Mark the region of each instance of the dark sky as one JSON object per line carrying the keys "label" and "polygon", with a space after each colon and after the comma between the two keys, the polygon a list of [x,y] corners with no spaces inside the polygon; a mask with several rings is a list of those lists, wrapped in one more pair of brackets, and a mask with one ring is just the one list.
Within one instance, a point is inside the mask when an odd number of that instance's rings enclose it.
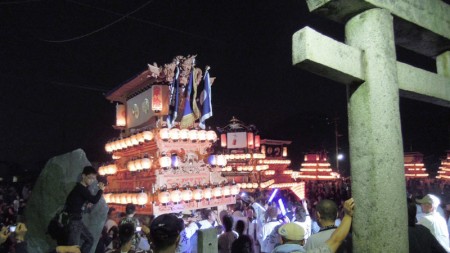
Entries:
{"label": "dark sky", "polygon": [[[342,135],[339,139],[341,151],[348,155],[348,142],[345,86],[293,67],[291,63],[291,38],[293,33],[307,25],[340,41],[344,40],[344,26],[307,12],[306,1],[142,1],[86,1],[19,1],[0,1],[0,94],[1,98],[0,129],[0,169],[16,164],[23,168],[38,167],[51,157],[79,148],[84,148],[90,161],[108,161],[109,157],[104,151],[104,143],[119,134],[111,127],[115,120],[115,106],[105,99],[104,94],[145,69],[148,63],[168,64],[175,55],[197,54],[197,67],[211,66],[211,75],[217,77],[213,87],[213,99],[214,116],[206,124],[213,127],[226,125],[232,116],[257,126],[263,138],[293,140],[289,153],[293,160],[300,161],[304,152],[326,148],[332,155],[335,148],[334,119],[338,117],[338,129]],[[400,103],[405,150],[425,153],[427,163],[436,166],[439,158],[450,145],[450,109],[402,98]],[[435,72],[434,60],[397,47],[398,60]]]}

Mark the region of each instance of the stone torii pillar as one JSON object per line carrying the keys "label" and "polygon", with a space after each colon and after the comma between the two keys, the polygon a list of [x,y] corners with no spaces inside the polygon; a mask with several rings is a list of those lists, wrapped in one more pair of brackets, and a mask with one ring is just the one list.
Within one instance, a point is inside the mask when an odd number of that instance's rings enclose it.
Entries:
{"label": "stone torii pillar", "polygon": [[[400,0],[396,1],[376,0],[307,0],[309,9],[336,21],[345,23],[346,44],[334,40],[319,33],[308,27],[302,29],[293,35],[293,65],[345,84],[348,88],[348,102],[350,153],[353,195],[356,205],[353,232],[354,252],[408,252],[407,216],[403,153],[399,106],[399,95],[406,97],[450,107],[450,37],[450,7],[439,0]],[[396,61],[395,43],[409,49],[431,57],[436,57],[437,65],[437,74]]]}

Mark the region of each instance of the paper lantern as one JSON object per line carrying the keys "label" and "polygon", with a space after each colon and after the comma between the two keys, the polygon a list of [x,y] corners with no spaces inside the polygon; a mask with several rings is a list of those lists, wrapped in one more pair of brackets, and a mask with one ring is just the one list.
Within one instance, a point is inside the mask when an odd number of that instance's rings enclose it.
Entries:
{"label": "paper lantern", "polygon": [[133,172],[137,170],[135,166],[134,160],[130,160],[127,164],[127,169],[131,172]]}
{"label": "paper lantern", "polygon": [[130,202],[136,205],[138,205],[138,198],[137,200],[138,194],[133,194],[132,198],[132,202]]}
{"label": "paper lantern", "polygon": [[116,126],[118,126],[122,127],[126,126],[126,116],[125,105],[121,104],[117,104],[116,107]]}
{"label": "paper lantern", "polygon": [[194,130],[190,130],[188,136],[189,140],[193,142],[196,142],[198,138],[197,134],[198,132],[197,130],[193,129]]}
{"label": "paper lantern", "polygon": [[224,196],[226,197],[231,195],[231,189],[229,185],[225,185],[222,190],[223,196]]}
{"label": "paper lantern", "polygon": [[142,169],[147,170],[151,168],[152,162],[150,158],[146,157],[145,157],[141,159],[141,165]]}
{"label": "paper lantern", "polygon": [[211,130],[207,131],[206,135],[206,139],[211,142],[215,142],[217,139],[217,135],[215,131]]}
{"label": "paper lantern", "polygon": [[172,141],[178,141],[180,138],[180,130],[176,128],[172,128],[169,133],[169,136]]}
{"label": "paper lantern", "polygon": [[141,132],[137,134],[136,137],[140,145],[141,144],[145,142],[144,134],[145,133]]}
{"label": "paper lantern", "polygon": [[107,174],[112,175],[117,173],[117,166],[115,164],[111,164],[109,166],[108,165]]}
{"label": "paper lantern", "polygon": [[239,194],[240,188],[239,190],[240,186],[238,184],[234,184],[230,187],[230,191],[231,195],[233,195],[234,196]]}
{"label": "paper lantern", "polygon": [[106,203],[110,203],[111,201],[110,197],[111,199],[111,193],[106,193],[108,194],[103,194],[103,196],[105,200]]}
{"label": "paper lantern", "polygon": [[191,201],[193,197],[193,194],[192,190],[188,189],[190,188],[185,188],[182,192],[182,197],[183,201],[187,202]]}
{"label": "paper lantern", "polygon": [[142,159],[138,159],[134,161],[134,165],[136,170],[139,171],[143,169],[142,167],[141,160]]}
{"label": "paper lantern", "polygon": [[216,186],[213,190],[214,197],[218,198],[222,197],[222,187],[218,186]]}
{"label": "paper lantern", "polygon": [[132,146],[136,146],[139,145],[138,135],[136,134],[135,134],[130,137],[132,144]]}
{"label": "paper lantern", "polygon": [[160,129],[159,135],[162,140],[167,141],[169,138],[169,129],[167,128],[164,128]]}
{"label": "paper lantern", "polygon": [[212,190],[208,185],[208,187],[204,189],[203,194],[204,198],[208,199],[208,200],[212,198]]}
{"label": "paper lantern", "polygon": [[217,159],[217,165],[220,166],[226,166],[227,162],[227,160],[226,160],[224,155],[218,155],[216,159]]}
{"label": "paper lantern", "polygon": [[189,139],[189,130],[187,129],[181,129],[179,135],[181,140],[186,141]]}
{"label": "paper lantern", "polygon": [[108,154],[109,153],[113,151],[111,147],[111,142],[110,144],[109,142],[105,144],[105,150]]}
{"label": "paper lantern", "polygon": [[164,190],[165,191],[160,191],[158,194],[158,199],[161,204],[167,204],[170,200],[170,193],[168,191]]}
{"label": "paper lantern", "polygon": [[124,139],[126,140],[125,141],[127,148],[134,146],[133,145],[130,137],[128,137]]}
{"label": "paper lantern", "polygon": [[172,162],[170,157],[168,156],[163,156],[159,158],[160,167],[165,168],[170,167],[171,163]]}
{"label": "paper lantern", "polygon": [[282,155],[283,157],[287,157],[287,147],[283,147]]}
{"label": "paper lantern", "polygon": [[253,183],[252,186],[252,188],[256,189],[257,187],[258,189],[258,183]]}
{"label": "paper lantern", "polygon": [[178,188],[176,188],[170,192],[170,197],[171,201],[175,203],[176,204],[178,204],[181,200],[182,199],[181,192]]}
{"label": "paper lantern", "polygon": [[193,192],[193,197],[197,202],[201,201],[201,200],[203,197],[203,190],[200,188],[196,188]]}
{"label": "paper lantern", "polygon": [[174,169],[175,168],[179,167],[180,163],[180,158],[176,155],[172,155],[171,158],[171,165]]}
{"label": "paper lantern", "polygon": [[145,131],[142,132],[142,133],[144,140],[144,142],[147,142],[152,140],[153,138],[154,137],[152,132],[147,130]]}
{"label": "paper lantern", "polygon": [[216,155],[210,155],[208,158],[208,163],[213,166],[216,166],[217,165],[217,161],[216,157],[217,159]]}
{"label": "paper lantern", "polygon": [[254,142],[254,144],[255,148],[259,148],[260,146],[260,135],[255,135]]}
{"label": "paper lantern", "polygon": [[253,132],[247,132],[247,146],[249,149],[253,149],[254,147],[254,136]]}
{"label": "paper lantern", "polygon": [[119,144],[120,142],[120,148],[122,149],[126,149],[127,147],[125,139],[121,138],[123,139],[120,139]]}
{"label": "paper lantern", "polygon": [[144,206],[143,205],[147,204],[148,200],[148,196],[147,193],[143,192],[140,192],[137,196],[137,201],[138,205]]}
{"label": "paper lantern", "polygon": [[227,146],[227,137],[225,133],[222,133],[221,136],[221,147],[224,148]]}
{"label": "paper lantern", "polygon": [[206,135],[208,133],[204,130],[199,130],[197,133],[197,137],[200,142],[202,142],[206,141]]}
{"label": "paper lantern", "polygon": [[126,201],[127,205],[128,203],[132,203],[133,195],[135,195],[131,193],[127,193],[126,196]]}
{"label": "paper lantern", "polygon": [[127,199],[126,194],[122,193],[121,195],[120,193],[120,203],[125,205],[126,203],[127,205]]}

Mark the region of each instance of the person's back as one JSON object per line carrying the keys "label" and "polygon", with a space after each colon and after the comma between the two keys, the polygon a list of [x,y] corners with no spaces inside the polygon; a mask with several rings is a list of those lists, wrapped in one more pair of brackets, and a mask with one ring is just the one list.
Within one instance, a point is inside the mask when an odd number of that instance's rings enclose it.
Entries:
{"label": "person's back", "polygon": [[269,222],[266,223],[262,228],[259,236],[261,247],[261,252],[268,253],[269,253],[273,250],[276,245],[280,243],[280,241],[279,237],[277,233],[277,229],[282,223],[278,221],[277,216],[277,210],[275,207],[272,207],[268,208],[267,213],[269,216]]}
{"label": "person's back", "polygon": [[235,239],[236,240],[238,236],[232,231],[233,219],[230,215],[225,215],[222,219],[222,223],[225,229],[225,232],[220,235],[218,239],[218,252],[221,253],[230,253],[231,251],[231,246]]}
{"label": "person's back", "polygon": [[244,234],[245,225],[245,221],[239,220],[236,224],[236,231],[239,235],[239,237],[235,240],[233,242],[231,246],[231,253],[253,253],[253,242],[250,236]]}
{"label": "person's back", "polygon": [[134,235],[132,239],[132,249],[135,250],[137,249],[140,241],[140,231],[137,229],[141,227],[140,220],[135,217],[134,216],[136,212],[136,207],[134,204],[128,203],[130,204],[127,204],[125,209],[126,217],[122,218],[121,222],[120,220],[120,225],[125,224],[132,224],[134,228]]}

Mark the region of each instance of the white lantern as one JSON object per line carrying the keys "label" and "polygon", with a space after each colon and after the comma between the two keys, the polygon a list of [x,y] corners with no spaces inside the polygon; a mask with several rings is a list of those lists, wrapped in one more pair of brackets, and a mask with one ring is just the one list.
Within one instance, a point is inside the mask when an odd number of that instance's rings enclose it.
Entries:
{"label": "white lantern", "polygon": [[180,138],[181,140],[186,141],[189,139],[189,130],[187,129],[184,129],[180,130],[180,134],[179,132]]}
{"label": "white lantern", "polygon": [[141,132],[136,135],[136,136],[139,143],[140,144],[144,143],[145,141],[144,134],[145,133]]}
{"label": "white lantern", "polygon": [[112,141],[108,144],[110,144],[111,152],[113,152],[117,150],[116,143],[115,141]]}
{"label": "white lantern", "polygon": [[107,174],[111,175],[116,174],[117,170],[117,166],[115,164],[111,164],[108,166],[107,173]]}
{"label": "white lantern", "polygon": [[117,104],[116,107],[116,126],[120,126],[121,127],[126,126],[126,110],[125,105],[121,104]]}
{"label": "white lantern", "polygon": [[198,137],[197,138],[197,133],[198,131],[194,129],[189,131],[189,135],[188,137],[190,141],[195,142],[196,142]]}
{"label": "white lantern", "polygon": [[235,184],[230,187],[230,191],[231,195],[236,196],[234,195],[238,195],[240,190],[239,188],[240,188],[238,184]]}
{"label": "white lantern", "polygon": [[213,190],[214,195],[217,199],[218,198],[222,197],[222,187],[218,186],[216,186]]}
{"label": "white lantern", "polygon": [[152,132],[147,130],[145,131],[143,131],[142,134],[145,142],[151,141],[153,138],[154,137]]}
{"label": "white lantern", "polygon": [[217,158],[217,165],[220,166],[226,166],[227,162],[227,160],[226,160],[224,155],[218,155]]}
{"label": "white lantern", "polygon": [[135,194],[127,193],[126,196],[126,201],[127,205],[128,203],[132,203],[133,195]]}
{"label": "white lantern", "polygon": [[130,137],[132,144],[132,146],[136,146],[139,145],[138,135],[136,134],[135,134]]}
{"label": "white lantern", "polygon": [[112,152],[111,143],[109,143],[109,142],[105,144],[105,151],[108,153]]}
{"label": "white lantern", "polygon": [[178,141],[180,138],[180,130],[176,128],[172,128],[169,133],[169,136],[172,141]]}
{"label": "white lantern", "polygon": [[141,159],[141,163],[142,169],[147,170],[151,168],[152,162],[150,158],[146,157],[145,157]]}
{"label": "white lantern", "polygon": [[171,165],[171,161],[172,162],[170,157],[168,156],[163,156],[159,158],[160,167],[165,168],[172,166]]}
{"label": "white lantern", "polygon": [[164,128],[160,129],[159,135],[162,140],[167,141],[169,138],[169,129],[167,128]]}
{"label": "white lantern", "polygon": [[185,188],[182,192],[182,197],[183,201],[187,202],[191,201],[193,197],[193,194],[192,190],[188,189],[190,188]]}
{"label": "white lantern", "polygon": [[147,204],[148,200],[148,196],[147,193],[143,192],[140,192],[137,196],[137,201],[138,205],[144,206],[143,205]]}
{"label": "white lantern", "polygon": [[115,141],[114,140],[115,146],[115,151],[122,149],[120,139],[119,139]]}
{"label": "white lantern", "polygon": [[204,198],[208,199],[208,200],[212,198],[212,190],[208,185],[208,187],[204,189],[203,194]]}
{"label": "white lantern", "polygon": [[125,205],[126,203],[127,205],[127,199],[126,194],[122,193],[121,195],[120,193],[120,203]]}
{"label": "white lantern", "polygon": [[198,202],[202,200],[201,199],[203,198],[203,190],[201,188],[197,188],[193,191],[193,195],[194,199]]}
{"label": "white lantern", "polygon": [[176,204],[178,204],[181,200],[182,199],[181,192],[178,188],[176,188],[170,192],[170,199]]}
{"label": "white lantern", "polygon": [[256,189],[257,187],[258,189],[258,183],[253,183],[252,186],[252,188]]}
{"label": "white lantern", "polygon": [[223,196],[227,197],[227,196],[231,195],[231,189],[229,185],[225,185],[222,190]]}
{"label": "white lantern", "polygon": [[200,142],[202,142],[206,141],[206,131],[204,130],[199,130],[197,133],[197,137]]}
{"label": "white lantern", "polygon": [[125,141],[127,148],[134,146],[133,145],[130,137],[128,137],[124,139],[126,140]]}
{"label": "white lantern", "polygon": [[127,169],[131,172],[133,172],[137,170],[135,166],[134,160],[130,160],[127,164]]}
{"label": "white lantern", "polygon": [[103,196],[105,200],[106,203],[110,203],[111,201],[111,193],[106,193],[108,194],[103,194]]}
{"label": "white lantern", "polygon": [[134,161],[134,164],[137,171],[139,171],[143,169],[142,167],[141,160],[142,159],[138,159]]}
{"label": "white lantern", "polygon": [[206,139],[211,142],[215,142],[217,139],[217,135],[215,131],[211,130],[207,131],[206,135]]}
{"label": "white lantern", "polygon": [[138,205],[138,197],[137,199],[138,195],[139,194],[133,194],[132,197],[132,202],[130,202],[136,205]]}
{"label": "white lantern", "polygon": [[167,204],[170,200],[170,193],[168,191],[164,190],[158,193],[158,199],[161,204]]}

